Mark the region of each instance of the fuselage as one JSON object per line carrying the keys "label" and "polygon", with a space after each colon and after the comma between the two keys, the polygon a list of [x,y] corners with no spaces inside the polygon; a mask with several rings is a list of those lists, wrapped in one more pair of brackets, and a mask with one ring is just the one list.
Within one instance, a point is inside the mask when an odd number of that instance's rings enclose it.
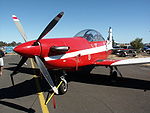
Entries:
{"label": "fuselage", "polygon": [[[33,45],[35,41],[35,40],[24,43],[16,47],[14,50],[16,52],[23,56],[30,57],[36,56],[40,56],[43,60],[45,64],[48,69],[71,69],[75,68],[77,69],[78,67],[90,65],[94,64],[97,60],[102,60],[107,58],[110,53],[110,51],[107,47],[107,41],[93,41],[91,42],[81,37],[74,37],[70,38],[63,38],[45,39],[41,39],[38,43],[38,45]],[[52,51],[51,47],[69,47],[69,50],[67,51]]]}

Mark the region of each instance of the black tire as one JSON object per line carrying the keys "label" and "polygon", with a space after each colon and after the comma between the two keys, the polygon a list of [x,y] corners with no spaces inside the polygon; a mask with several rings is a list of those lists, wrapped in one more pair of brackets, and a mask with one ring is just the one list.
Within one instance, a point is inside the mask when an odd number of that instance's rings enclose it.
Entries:
{"label": "black tire", "polygon": [[[53,81],[54,81],[55,86],[58,86],[62,80],[62,83],[59,87],[58,90],[58,95],[62,95],[66,93],[68,89],[68,83],[65,76],[62,76],[63,75],[63,74],[62,70],[56,70],[58,71],[54,70],[56,71],[50,71],[50,74],[55,76],[52,76]],[[61,76],[62,78],[61,80]]]}
{"label": "black tire", "polygon": [[150,50],[147,50],[146,53],[149,54],[150,54]]}
{"label": "black tire", "polygon": [[123,52],[122,51],[120,56],[122,57],[126,57],[125,53]]}
{"label": "black tire", "polygon": [[135,55],[134,53],[133,57],[137,56]]}
{"label": "black tire", "polygon": [[68,84],[66,80],[63,80],[63,81],[58,90],[60,95],[61,95],[65,94],[68,90]]}

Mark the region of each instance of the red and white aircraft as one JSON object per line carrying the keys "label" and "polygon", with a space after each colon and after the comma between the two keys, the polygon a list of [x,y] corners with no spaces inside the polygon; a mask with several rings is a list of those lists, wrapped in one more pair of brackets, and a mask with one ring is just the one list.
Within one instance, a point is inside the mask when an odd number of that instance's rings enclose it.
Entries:
{"label": "red and white aircraft", "polygon": [[[110,75],[112,76],[116,76],[118,72],[118,74],[122,75],[121,74],[117,68],[117,66],[133,64],[148,63],[150,63],[150,58],[141,58],[122,60],[111,60],[106,58],[111,54],[112,46],[112,30],[113,29],[109,28],[109,32],[108,39],[106,40],[102,37],[100,33],[96,31],[91,29],[87,29],[82,31],[78,33],[73,37],[69,38],[60,38],[46,39],[42,39],[57,23],[63,15],[65,13],[61,12],[51,21],[38,38],[37,40],[30,41],[28,42],[26,41],[27,37],[20,22],[18,18],[14,15],[12,17],[18,29],[22,36],[25,41],[26,42],[14,48],[14,51],[22,56],[22,58],[12,74],[12,76],[16,73],[21,66],[26,62],[28,58],[34,58],[41,72],[47,81],[48,83],[56,94],[63,94],[67,91],[68,87],[67,82],[65,79],[66,73],[66,71],[75,71],[84,72],[83,68],[84,69],[86,69],[86,73],[89,68],[88,72],[90,72],[92,68],[90,67],[99,66],[105,66],[110,67]],[[49,74],[48,70],[58,70],[58,74],[55,78],[55,80],[52,80],[51,76],[55,76]],[[57,90],[56,85],[58,85],[52,81],[59,81],[59,83],[62,79],[63,83]]]}

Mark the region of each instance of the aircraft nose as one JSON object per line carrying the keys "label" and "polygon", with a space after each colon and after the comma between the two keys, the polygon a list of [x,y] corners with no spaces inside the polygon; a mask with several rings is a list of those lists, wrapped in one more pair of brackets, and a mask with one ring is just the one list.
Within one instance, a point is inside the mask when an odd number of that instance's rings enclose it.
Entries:
{"label": "aircraft nose", "polygon": [[29,56],[31,49],[30,51],[29,47],[23,45],[25,44],[22,44],[14,48],[14,51],[19,54],[23,56]]}
{"label": "aircraft nose", "polygon": [[23,56],[30,57],[34,57],[32,56],[38,55],[39,56],[41,51],[40,46],[32,46],[33,42],[32,44],[31,44],[26,43],[22,44],[14,48],[14,51],[19,54]]}
{"label": "aircraft nose", "polygon": [[21,54],[23,52],[23,48],[19,46],[18,46],[14,48],[14,51],[19,54]]}

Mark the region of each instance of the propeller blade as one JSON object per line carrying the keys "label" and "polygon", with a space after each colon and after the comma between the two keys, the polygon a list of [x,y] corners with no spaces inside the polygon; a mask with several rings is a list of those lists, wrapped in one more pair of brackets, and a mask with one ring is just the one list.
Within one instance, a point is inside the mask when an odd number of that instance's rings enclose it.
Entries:
{"label": "propeller blade", "polygon": [[47,26],[44,30],[39,37],[36,42],[37,42],[41,39],[54,27],[58,22],[64,14],[64,12],[60,12]]}
{"label": "propeller blade", "polygon": [[17,72],[22,65],[26,62],[28,58],[23,56],[19,63],[16,67],[11,75],[12,76],[17,73]]}
{"label": "propeller blade", "polygon": [[23,38],[26,43],[27,41],[27,37],[25,33],[22,25],[21,24],[19,19],[14,15],[12,15],[13,20],[16,25],[17,28]]}
{"label": "propeller blade", "polygon": [[38,56],[35,56],[35,59],[40,70],[43,75],[48,83],[56,94],[58,94],[58,90],[54,84],[52,79],[47,69],[44,64]]}

